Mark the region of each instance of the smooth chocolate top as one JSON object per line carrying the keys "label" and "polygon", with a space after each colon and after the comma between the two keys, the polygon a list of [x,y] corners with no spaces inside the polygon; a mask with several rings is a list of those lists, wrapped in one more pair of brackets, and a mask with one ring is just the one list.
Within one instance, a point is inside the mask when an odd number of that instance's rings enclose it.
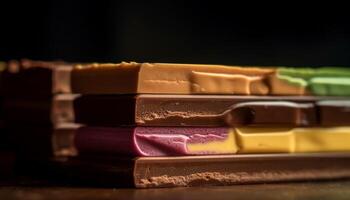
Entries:
{"label": "smooth chocolate top", "polygon": [[266,75],[273,73],[274,69],[264,68],[256,68],[252,67],[248,68],[243,67],[216,65],[182,64],[156,63],[147,63],[123,62],[118,64],[96,64],[85,66],[75,67],[72,72],[72,91],[76,93],[89,94],[105,94],[136,93],[151,93],[174,94],[258,94],[263,95],[268,93],[268,87],[263,80]]}
{"label": "smooth chocolate top", "polygon": [[50,62],[23,60],[19,62],[15,61],[9,62],[4,78],[3,84],[5,93],[12,95],[23,95],[36,94],[45,95],[53,93],[103,94],[215,94],[238,95],[285,95],[304,96],[308,95],[321,96],[350,96],[350,70],[346,68],[329,67],[300,69],[277,67],[251,67],[216,65],[190,64],[150,63],[123,62],[116,64],[86,64],[73,66],[63,62]]}
{"label": "smooth chocolate top", "polygon": [[243,95],[304,95],[327,96],[350,96],[350,70],[346,68],[327,67],[319,68],[303,68],[299,69],[295,68],[273,67],[247,67],[216,65],[188,64],[150,63],[123,62],[118,64],[95,64],[75,67],[72,72],[72,90],[74,93],[91,94],[132,94],[136,93],[141,94],[220,94]]}

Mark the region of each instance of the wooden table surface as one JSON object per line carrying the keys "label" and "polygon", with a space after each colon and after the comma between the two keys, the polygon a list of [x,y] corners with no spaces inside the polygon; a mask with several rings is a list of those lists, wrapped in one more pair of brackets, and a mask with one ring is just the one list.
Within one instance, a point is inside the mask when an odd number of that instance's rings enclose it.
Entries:
{"label": "wooden table surface", "polygon": [[149,199],[161,200],[172,199],[180,200],[185,199],[197,199],[201,200],[212,199],[265,199],[292,200],[303,199],[307,200],[311,199],[314,200],[324,199],[335,200],[342,199],[346,200],[350,199],[350,180],[345,181],[321,182],[316,182],[280,184],[241,185],[218,187],[203,187],[181,188],[144,189],[118,188],[95,188],[77,187],[51,186],[34,185],[30,186],[23,186],[7,185],[0,187],[0,200],[7,200],[17,199],[22,200],[37,200],[48,199],[52,200],[59,199],[71,200],[76,199],[90,200],[97,199],[124,199],[128,200]]}

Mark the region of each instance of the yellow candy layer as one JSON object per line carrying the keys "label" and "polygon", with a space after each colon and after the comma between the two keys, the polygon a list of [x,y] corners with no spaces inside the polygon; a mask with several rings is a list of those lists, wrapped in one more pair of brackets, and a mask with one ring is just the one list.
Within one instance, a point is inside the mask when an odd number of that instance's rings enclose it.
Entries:
{"label": "yellow candy layer", "polygon": [[205,143],[188,143],[187,148],[190,153],[206,152],[225,153],[294,153],[319,152],[350,151],[350,127],[338,127],[336,128],[290,128],[292,129],[284,128],[241,128],[231,129],[228,134],[228,136],[225,140],[217,141],[212,141]]}

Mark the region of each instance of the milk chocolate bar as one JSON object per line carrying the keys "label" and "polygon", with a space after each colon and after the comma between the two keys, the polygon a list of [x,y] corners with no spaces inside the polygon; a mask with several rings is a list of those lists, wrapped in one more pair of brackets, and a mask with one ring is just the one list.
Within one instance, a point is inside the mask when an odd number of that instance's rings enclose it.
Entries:
{"label": "milk chocolate bar", "polygon": [[317,102],[317,106],[320,114],[319,115],[320,123],[325,126],[339,126],[344,125],[349,122],[350,114],[350,101],[345,101],[347,100],[341,101],[342,100],[338,101],[327,100],[323,101]]}
{"label": "milk chocolate bar", "polygon": [[11,61],[8,66],[3,76],[4,93],[10,95],[25,95],[36,94],[45,95],[53,93],[109,94],[133,94],[137,93],[168,94],[220,94],[243,95],[304,95],[327,96],[350,96],[350,70],[345,68],[301,68],[267,67],[246,67],[215,65],[181,64],[124,62],[117,64],[87,64],[74,66],[63,62],[49,62],[22,60],[21,62]]}
{"label": "milk chocolate bar", "polygon": [[[318,97],[266,96],[200,95],[80,95],[69,95],[65,94],[56,96],[53,103],[53,119],[57,122],[74,122],[96,126],[204,126],[297,126],[307,126],[350,125],[350,118],[345,116],[350,113],[350,100],[338,97]],[[333,106],[327,106],[333,101]],[[339,116],[335,120],[334,115]],[[324,102],[328,102],[326,106]]]}
{"label": "milk chocolate bar", "polygon": [[327,96],[350,96],[350,69],[342,68],[303,68],[265,67],[246,67],[215,65],[181,64],[121,62],[120,64],[94,64],[81,66],[77,66],[72,70],[71,81],[73,93],[92,94],[128,94],[132,93],[155,94],[220,94],[243,95],[304,95]]}
{"label": "milk chocolate bar", "polygon": [[59,157],[64,157],[77,156],[78,152],[74,143],[75,135],[75,134],[77,130],[82,125],[76,124],[63,123],[55,127],[52,133],[52,151],[54,156]]}
{"label": "milk chocolate bar", "polygon": [[61,171],[61,178],[69,178],[73,181],[83,183],[89,183],[93,185],[124,186],[133,186],[138,188],[167,187],[211,186],[256,183],[285,182],[297,181],[326,180],[342,179],[350,177],[350,158],[349,154],[339,153],[331,153],[327,154],[276,154],[242,155],[198,156],[176,157],[142,157],[134,159],[120,158],[100,159],[102,158],[72,158],[65,162],[57,162],[57,167],[55,172]]}
{"label": "milk chocolate bar", "polygon": [[34,96],[30,97],[17,97],[5,98],[3,101],[4,118],[5,116],[7,123],[14,124],[20,123],[27,126],[35,126],[42,125],[47,126],[64,123],[71,123],[75,121],[74,114],[73,101],[78,95],[69,94],[71,95],[60,95],[44,97],[38,97]]}
{"label": "milk chocolate bar", "polygon": [[273,73],[273,69],[233,67],[234,66],[208,65],[178,64],[152,63],[138,63],[132,62],[128,63],[124,62],[119,64],[95,64],[84,66],[79,66],[73,69],[72,74],[72,90],[74,93],[91,94],[105,94],[128,93],[160,93],[165,94],[169,93],[180,94],[259,94],[261,95],[268,94],[269,90],[268,86],[264,83],[264,77],[269,74]]}
{"label": "milk chocolate bar", "polygon": [[75,132],[75,146],[79,153],[93,153],[136,156],[174,156],[197,155],[220,154],[264,153],[294,153],[317,152],[333,152],[350,151],[350,127],[320,128],[214,128],[197,128],[167,127],[150,127],[120,128],[82,127]]}
{"label": "milk chocolate bar", "polygon": [[42,96],[46,97],[54,93],[70,92],[70,71],[72,67],[71,65],[63,62],[56,62],[34,61],[25,59],[20,61],[10,61],[7,66],[7,67],[2,75],[1,83],[3,90],[5,96],[16,97],[23,97]]}

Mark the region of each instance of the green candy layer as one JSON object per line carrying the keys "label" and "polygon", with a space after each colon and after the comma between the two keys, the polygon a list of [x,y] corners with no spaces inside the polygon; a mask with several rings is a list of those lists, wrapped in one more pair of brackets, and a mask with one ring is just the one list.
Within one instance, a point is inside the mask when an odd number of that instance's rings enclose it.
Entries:
{"label": "green candy layer", "polygon": [[307,88],[312,94],[322,96],[350,96],[350,69],[337,67],[323,67],[321,68],[281,68],[277,69],[278,74],[278,78],[287,82],[291,84]]}

